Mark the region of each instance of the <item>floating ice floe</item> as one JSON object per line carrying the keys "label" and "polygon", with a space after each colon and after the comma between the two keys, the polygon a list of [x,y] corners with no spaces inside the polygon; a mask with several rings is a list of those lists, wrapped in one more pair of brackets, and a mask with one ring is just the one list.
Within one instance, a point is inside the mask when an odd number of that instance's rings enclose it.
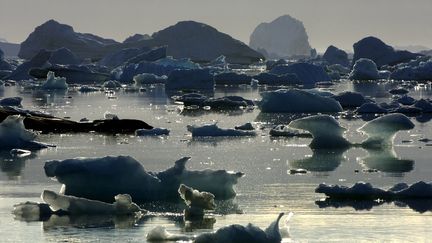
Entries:
{"label": "floating ice floe", "polygon": [[139,129],[135,131],[135,135],[138,136],[154,136],[169,135],[170,131],[169,129],[163,128],[154,128],[150,129]]}
{"label": "floating ice floe", "polygon": [[47,74],[47,78],[46,80],[41,86],[42,89],[51,90],[64,90],[68,89],[68,85],[66,82],[66,78],[60,77],[55,77],[55,73],[51,71],[50,70]]}
{"label": "floating ice floe", "polygon": [[80,92],[83,93],[96,92],[100,91],[100,88],[90,86],[86,85],[84,85],[78,88],[79,93]]}
{"label": "floating ice floe", "polygon": [[47,148],[48,145],[34,141],[37,137],[36,133],[30,131],[25,128],[23,123],[24,117],[17,115],[10,115],[3,120],[0,124],[0,149],[4,149],[8,150],[16,148],[21,149],[38,149]]}
{"label": "floating ice floe", "polygon": [[430,101],[423,99],[419,99],[421,100],[416,101],[413,106],[414,107],[421,109],[422,112],[425,113],[431,113],[432,111],[432,103]]}
{"label": "floating ice floe", "polygon": [[278,125],[274,127],[269,131],[269,135],[271,136],[280,137],[278,136],[285,137],[311,137],[311,134],[307,132],[297,129],[284,125]]}
{"label": "floating ice floe", "polygon": [[232,129],[228,129],[220,128],[215,124],[207,124],[202,126],[190,125],[187,126],[187,130],[192,133],[192,137],[207,137],[226,136],[255,136],[257,132],[253,131],[240,130]]}
{"label": "floating ice floe", "polygon": [[345,148],[351,146],[350,142],[347,141],[343,136],[346,129],[342,127],[336,119],[331,116],[327,115],[314,115],[292,121],[290,122],[289,127],[303,130],[307,131],[311,133],[313,138],[309,146],[312,148],[318,148],[322,149],[325,148],[329,149],[334,148]]}
{"label": "floating ice floe", "polygon": [[193,240],[193,237],[181,234],[176,234],[168,232],[165,227],[161,226],[156,226],[147,233],[146,237],[147,241],[152,242],[157,242],[176,241],[189,241]]}
{"label": "floating ice floe", "polygon": [[212,110],[234,110],[242,108],[251,107],[255,105],[253,101],[244,98],[239,96],[226,96],[218,98],[209,98],[204,95],[196,93],[191,93],[178,96],[174,96],[172,97],[176,102],[180,102],[187,106],[209,107]]}
{"label": "floating ice floe", "polygon": [[332,185],[320,184],[315,190],[316,193],[323,193],[327,196],[331,198],[346,199],[358,199],[373,200],[380,199],[387,200],[410,199],[432,199],[432,183],[427,183],[423,181],[419,181],[411,185],[404,183],[399,183],[387,190],[379,188],[373,187],[370,183],[360,182],[355,183],[352,187],[341,186],[337,185]]}
{"label": "floating ice floe", "polygon": [[261,93],[262,99],[258,105],[262,112],[275,112],[298,113],[328,112],[339,112],[343,111],[341,105],[335,100],[331,98],[324,97],[307,91],[296,89],[280,89],[275,91],[270,91]]}
{"label": "floating ice floe", "polygon": [[14,106],[21,107],[22,105],[21,106],[22,98],[20,97],[10,97],[6,98],[0,99],[0,106]]}
{"label": "floating ice floe", "polygon": [[380,78],[380,76],[376,65],[372,60],[364,58],[361,58],[356,61],[350,74],[349,77],[352,80],[376,80]]}
{"label": "floating ice floe", "polygon": [[202,191],[206,191],[214,194],[216,199],[229,199],[236,195],[233,187],[237,182],[237,180],[244,174],[240,173],[233,173],[222,170],[216,171],[212,170],[192,171],[186,169],[185,165],[189,158],[188,156],[177,161],[173,167],[161,172],[147,172],[140,163],[131,157],[127,156],[109,157],[98,158],[79,158],[60,161],[55,160],[46,162],[44,167],[47,177],[55,177],[60,183],[64,184],[62,191],[66,195],[80,197],[107,202],[112,202],[114,197],[118,194],[125,193],[129,194],[135,202],[145,202],[161,200],[175,200],[179,198],[177,191],[181,183],[187,185]]}
{"label": "floating ice floe", "polygon": [[142,215],[146,213],[146,210],[140,208],[137,204],[133,203],[131,197],[126,194],[120,194],[115,196],[115,201],[112,203],[108,203],[95,200],[89,200],[89,199],[63,195],[48,190],[44,190],[41,196],[44,203],[30,202],[15,204],[12,212],[17,219],[28,221],[36,221],[48,219],[53,215],[57,215],[62,216],[66,215],[71,216],[83,216],[116,215]]}
{"label": "floating ice floe", "polygon": [[255,130],[254,125],[253,127],[252,123],[249,122],[242,125],[236,126],[235,125],[235,129],[238,130],[248,130],[250,131]]}
{"label": "floating ice floe", "polygon": [[368,137],[362,144],[363,147],[381,147],[392,146],[394,138],[397,132],[404,130],[409,130],[414,128],[414,124],[410,120],[409,118],[402,114],[396,113],[392,114],[388,114],[368,122],[357,130],[368,135]]}
{"label": "floating ice floe", "polygon": [[404,95],[410,92],[407,89],[403,88],[393,88],[395,89],[391,89],[389,92],[390,94],[397,95]]}
{"label": "floating ice floe", "polygon": [[397,102],[403,105],[413,105],[416,101],[415,99],[409,96],[405,95],[403,95],[403,96],[396,99]]}
{"label": "floating ice floe", "polygon": [[44,202],[48,204],[53,211],[57,211],[61,210],[71,215],[84,215],[82,214],[91,215],[103,214],[114,215],[121,215],[134,214],[140,212],[145,212],[145,210],[141,209],[137,204],[133,203],[130,195],[126,194],[120,194],[115,196],[114,199],[115,200],[112,204],[95,200],[90,200],[85,198],[81,198],[72,196],[62,195],[48,190],[44,190],[41,196]]}
{"label": "floating ice floe", "polygon": [[159,76],[154,74],[148,73],[144,73],[133,76],[133,80],[136,86],[139,87],[143,85],[156,84],[165,84],[167,80],[167,76],[163,75],[164,76]]}
{"label": "floating ice floe", "polygon": [[395,71],[391,74],[391,78],[397,80],[416,80],[420,81],[431,80],[432,78],[432,59],[428,58],[428,60],[424,60],[424,57],[418,59],[421,59],[417,61],[412,61],[408,63],[399,65]]}

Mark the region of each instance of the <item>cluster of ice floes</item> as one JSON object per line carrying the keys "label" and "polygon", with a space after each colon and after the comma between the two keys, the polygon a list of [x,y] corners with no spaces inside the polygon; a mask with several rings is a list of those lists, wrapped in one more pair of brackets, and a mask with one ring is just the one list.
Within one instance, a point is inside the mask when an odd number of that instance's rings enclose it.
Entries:
{"label": "cluster of ice floes", "polygon": [[228,129],[218,127],[217,124],[206,124],[201,126],[193,125],[189,125],[187,126],[187,130],[192,133],[192,137],[218,137],[233,136],[237,137],[242,136],[256,136],[256,131],[237,129],[232,129],[228,128]]}
{"label": "cluster of ice floes", "polygon": [[375,200],[379,199],[386,200],[413,199],[432,199],[432,184],[423,181],[419,181],[411,185],[404,183],[400,183],[395,185],[387,190],[379,188],[374,187],[369,183],[359,182],[355,183],[352,187],[341,186],[337,185],[332,185],[320,184],[314,191],[318,193],[323,193],[327,196],[331,198],[344,199],[358,199]]}
{"label": "cluster of ice floes", "polygon": [[239,96],[226,96],[218,98],[210,98],[204,95],[197,93],[189,93],[179,96],[172,96],[173,100],[182,104],[187,107],[195,107],[193,106],[204,108],[208,108],[212,110],[233,110],[243,108],[248,108],[246,107],[253,108],[254,106],[254,102]]}
{"label": "cluster of ice floes", "polygon": [[289,213],[286,218],[284,225],[280,226],[280,221],[284,214],[285,213],[281,213],[274,222],[273,222],[264,230],[252,224],[249,224],[245,226],[236,224],[223,227],[212,233],[203,233],[195,237],[179,234],[175,234],[168,232],[163,226],[158,226],[151,230],[147,235],[147,241],[192,241],[196,243],[217,243],[221,242],[228,243],[243,242],[266,243],[278,243],[282,241],[282,239],[289,238],[289,230],[288,223],[293,214]]}
{"label": "cluster of ice floes", "polygon": [[281,137],[311,137],[311,134],[305,131],[299,129],[293,128],[289,126],[283,125],[278,125],[270,129],[269,134],[270,136]]}
{"label": "cluster of ice floes", "polygon": [[147,172],[139,162],[128,156],[119,156],[117,157],[89,158],[79,158],[60,161],[55,160],[46,162],[44,167],[47,177],[55,177],[60,183],[64,184],[62,191],[65,195],[69,195],[108,202],[111,202],[116,195],[122,193],[127,193],[137,202],[144,202],[160,200],[173,200],[178,199],[178,195],[177,190],[182,183],[198,190],[212,193],[216,199],[225,199],[235,197],[235,192],[233,188],[237,181],[243,174],[241,173],[233,173],[222,170],[216,171],[211,170],[197,171],[186,170],[185,165],[190,158],[186,157],[176,161],[173,167],[161,172]]}
{"label": "cluster of ice floes", "polygon": [[258,105],[262,112],[276,112],[299,113],[327,112],[340,112],[343,110],[341,105],[335,100],[331,98],[325,97],[305,90],[293,89],[288,90],[286,89],[278,89],[280,90],[263,92],[261,93],[262,99]]}
{"label": "cluster of ice floes", "polygon": [[34,141],[37,137],[36,133],[30,131],[25,128],[23,123],[24,117],[17,115],[12,115],[6,117],[0,124],[0,149],[2,150],[7,149],[5,150],[16,149],[39,149],[46,148],[48,145],[38,142]]}

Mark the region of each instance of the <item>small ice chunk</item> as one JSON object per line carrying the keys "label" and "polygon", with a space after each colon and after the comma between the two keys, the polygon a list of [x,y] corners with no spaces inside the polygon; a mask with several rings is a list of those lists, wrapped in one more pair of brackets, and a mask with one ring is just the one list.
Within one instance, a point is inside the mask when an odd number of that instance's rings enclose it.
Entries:
{"label": "small ice chunk", "polygon": [[187,126],[187,130],[192,133],[192,137],[206,137],[225,136],[254,136],[256,135],[255,131],[248,131],[232,129],[228,129],[220,128],[215,124],[206,124],[202,126],[195,126],[189,125]]}
{"label": "small ice chunk", "polygon": [[269,135],[272,136],[279,137],[277,136],[286,137],[311,137],[311,134],[307,132],[284,125],[277,125],[270,130]]}
{"label": "small ice chunk", "polygon": [[119,120],[119,117],[115,114],[112,113],[108,111],[107,110],[104,114],[104,119],[109,120]]}

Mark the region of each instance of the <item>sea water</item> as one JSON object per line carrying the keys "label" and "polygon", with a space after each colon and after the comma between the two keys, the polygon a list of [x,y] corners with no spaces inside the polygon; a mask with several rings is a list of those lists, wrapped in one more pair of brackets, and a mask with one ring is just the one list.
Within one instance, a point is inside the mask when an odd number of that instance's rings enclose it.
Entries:
{"label": "sea water", "polygon": [[[140,119],[156,127],[164,127],[171,130],[170,136],[152,137],[136,137],[132,135],[70,134],[40,134],[37,141],[58,145],[57,147],[42,150],[24,158],[12,158],[7,151],[0,154],[0,242],[95,242],[145,242],[146,233],[155,226],[162,225],[172,232],[192,235],[215,230],[226,225],[252,223],[264,229],[281,212],[294,212],[290,224],[290,242],[320,242],[396,241],[423,242],[432,238],[432,203],[426,203],[425,210],[411,209],[405,205],[389,203],[361,210],[350,207],[320,207],[323,196],[313,192],[319,183],[350,185],[358,181],[369,182],[376,186],[389,187],[400,182],[411,183],[420,180],[431,181],[432,167],[432,144],[417,141],[422,138],[432,138],[431,124],[428,117],[412,117],[415,126],[414,130],[399,132],[395,139],[394,155],[389,156],[365,163],[364,158],[371,157],[368,152],[360,148],[353,148],[346,151],[332,151],[328,153],[315,153],[307,146],[311,139],[305,138],[273,138],[267,134],[273,125],[289,123],[295,116],[288,114],[262,114],[259,109],[227,112],[213,112],[202,110],[189,110],[172,102],[162,86],[148,86],[145,92],[131,92],[119,91],[108,95],[103,92],[79,93],[72,88],[65,92],[53,92],[24,90],[19,87],[7,87],[0,97],[22,96],[24,109],[44,111],[56,116],[79,120],[83,118],[100,119],[106,111],[116,114],[121,118]],[[11,212],[14,204],[27,201],[41,201],[40,194],[45,189],[59,191],[61,187],[59,183],[46,177],[43,169],[44,161],[55,159],[59,160],[76,157],[99,157],[108,155],[130,155],[139,160],[147,171],[160,171],[172,166],[175,161],[183,156],[192,156],[186,167],[196,170],[207,169],[222,169],[245,172],[236,187],[237,195],[234,200],[218,203],[218,208],[208,221],[198,224],[185,223],[181,216],[182,205],[173,203],[146,204],[142,206],[157,213],[137,221],[129,217],[53,217],[43,222],[27,222],[15,220]],[[206,138],[192,139],[186,129],[187,125],[210,123],[217,122],[219,127],[230,128],[252,121],[259,134],[254,137],[230,138]],[[357,84],[346,81],[329,88],[333,92],[353,90],[380,101],[388,101],[392,96],[385,91],[395,87],[392,83],[375,84],[371,83]],[[239,87],[217,87],[213,96],[237,95],[250,99],[260,99],[259,93],[267,88],[254,89],[249,86]],[[366,138],[355,130],[366,122],[362,119],[346,119],[339,117],[340,124],[348,129],[346,136],[351,142],[359,142]],[[432,92],[428,86],[415,86],[409,94],[415,98],[432,98]],[[301,167],[311,170],[306,174],[291,175],[288,170]]]}

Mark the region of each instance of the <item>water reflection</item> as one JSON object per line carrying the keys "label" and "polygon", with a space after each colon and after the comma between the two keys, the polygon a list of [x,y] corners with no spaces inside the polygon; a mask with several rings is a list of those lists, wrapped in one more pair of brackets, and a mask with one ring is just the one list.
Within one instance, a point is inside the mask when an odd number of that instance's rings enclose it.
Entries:
{"label": "water reflection", "polygon": [[295,169],[304,169],[308,171],[315,172],[328,172],[333,171],[340,165],[343,160],[346,160],[345,156],[343,155],[346,149],[335,150],[319,149],[312,150],[312,155],[308,155],[304,158],[296,160],[292,160],[288,162],[290,168]]}
{"label": "water reflection", "polygon": [[66,215],[60,216],[56,215],[52,215],[49,219],[43,222],[43,230],[49,230],[64,227],[89,228],[118,228],[122,229],[135,227],[135,226],[144,224],[150,217],[148,216],[144,216],[124,215],[120,216],[106,215]]}
{"label": "water reflection", "polygon": [[397,85],[396,83],[388,82],[381,83],[374,81],[355,81],[357,82],[353,82],[353,91],[358,92],[366,96],[380,98],[384,98],[392,96],[387,91],[394,88],[398,86]]}
{"label": "water reflection", "polygon": [[34,90],[32,94],[32,99],[33,97],[32,103],[36,106],[41,106],[41,107],[54,105],[55,106],[63,106],[67,104],[65,97],[67,93],[67,90],[46,91],[40,90]]}
{"label": "water reflection", "polygon": [[320,208],[341,208],[350,207],[357,211],[364,210],[370,210],[374,207],[381,206],[385,204],[392,204],[395,206],[404,208],[407,207],[416,212],[421,213],[432,211],[432,200],[427,199],[397,200],[393,201],[363,200],[341,200],[335,199],[327,198],[324,200],[319,200],[314,203]]}
{"label": "water reflection", "polygon": [[32,153],[30,155],[22,157],[20,156],[15,155],[11,155],[9,151],[0,151],[0,168],[2,172],[6,174],[8,180],[18,180],[25,166],[25,162],[28,160],[36,158],[37,156],[36,154]]}
{"label": "water reflection", "polygon": [[361,158],[357,158],[358,162],[364,166],[370,169],[374,169],[383,172],[391,173],[395,176],[403,176],[403,173],[409,172],[413,170],[414,166],[414,160],[404,159],[398,158],[393,148],[385,148],[383,149],[371,149],[365,150],[368,152],[368,156]]}

